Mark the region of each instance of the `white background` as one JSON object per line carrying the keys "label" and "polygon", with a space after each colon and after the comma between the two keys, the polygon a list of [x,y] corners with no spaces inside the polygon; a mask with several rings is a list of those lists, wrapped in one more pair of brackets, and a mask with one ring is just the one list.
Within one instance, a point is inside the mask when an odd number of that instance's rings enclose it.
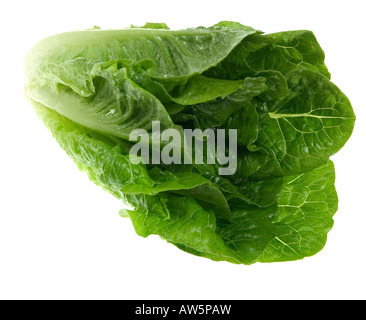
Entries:
{"label": "white background", "polygon": [[[361,0],[256,1],[200,1],[196,0],[174,1],[91,1],[4,1],[0,6],[0,71],[0,171],[0,299],[366,299],[366,206],[365,169],[366,115],[365,18]],[[299,261],[273,264],[233,265],[224,262],[218,263],[184,253],[156,237],[142,238],[137,236],[129,220],[119,217],[120,202],[91,183],[85,174],[79,172],[73,162],[61,149],[24,99],[23,88],[22,60],[31,46],[44,37],[59,32],[89,28],[97,25],[106,28],[120,28],[152,22],[165,22],[172,28],[209,26],[222,20],[233,20],[267,32],[273,32],[298,29],[310,29],[315,33],[326,54],[326,62],[332,74],[332,79],[350,98],[358,118],[353,136],[344,149],[332,158],[336,165],[340,206],[335,218],[335,225],[329,236],[326,247],[316,256]]]}

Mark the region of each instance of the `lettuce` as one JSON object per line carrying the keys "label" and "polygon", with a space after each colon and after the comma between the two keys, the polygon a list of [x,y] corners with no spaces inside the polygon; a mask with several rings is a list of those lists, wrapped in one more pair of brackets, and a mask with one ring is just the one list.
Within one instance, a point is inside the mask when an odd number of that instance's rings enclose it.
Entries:
{"label": "lettuce", "polygon": [[[352,134],[355,118],[350,102],[338,87],[330,81],[330,74],[324,63],[324,53],[311,31],[295,31],[266,34],[234,22],[225,21],[209,28],[202,27],[173,31],[164,24],[154,24],[118,30],[97,29],[64,33],[46,38],[32,48],[24,62],[27,97],[40,118],[60,145],[90,180],[128,205],[131,209],[122,209],[120,215],[131,219],[137,234],[143,237],[156,235],[188,253],[214,260],[241,264],[298,260],[316,254],[324,247],[338,203],[335,187],[335,170],[330,158],[342,148]],[[160,121],[162,129],[190,129],[237,130],[237,170],[233,175],[219,175],[219,163],[161,164],[135,163],[129,153],[131,147],[130,134],[136,129],[143,129],[153,137],[153,121]]]}

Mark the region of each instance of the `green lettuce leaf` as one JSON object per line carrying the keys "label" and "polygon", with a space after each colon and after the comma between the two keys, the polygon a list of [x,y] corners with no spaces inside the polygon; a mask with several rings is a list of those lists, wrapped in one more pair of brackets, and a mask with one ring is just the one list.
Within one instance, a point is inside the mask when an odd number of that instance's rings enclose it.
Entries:
{"label": "green lettuce leaf", "polygon": [[133,28],[117,30],[104,30],[100,29],[69,32],[52,36],[43,40],[32,49],[25,61],[26,80],[30,88],[37,86],[56,87],[59,83],[68,86],[81,96],[92,96],[95,92],[90,76],[90,73],[96,63],[107,62],[115,60],[126,60],[134,62],[149,59],[154,66],[149,71],[149,75],[155,79],[165,82],[172,82],[179,83],[184,82],[193,75],[200,74],[221,61],[246,37],[256,32],[252,30],[236,30],[229,28],[217,26],[209,28],[202,27],[177,31],[162,29]]}
{"label": "green lettuce leaf", "polygon": [[[82,171],[86,172],[91,180],[118,198],[122,198],[124,193],[133,194],[145,194],[154,195],[163,192],[170,191],[174,193],[187,194],[209,207],[214,206],[219,214],[226,219],[231,219],[231,215],[227,200],[223,193],[223,189],[207,178],[191,171],[172,172],[155,167],[150,170],[144,164],[135,164],[130,160],[128,155],[123,154],[121,145],[113,145],[114,141],[101,141],[100,136],[60,115],[56,112],[36,102],[31,102],[36,110],[38,115],[52,133],[60,145],[74,161]],[[234,186],[229,192],[226,187],[225,194],[237,192]]]}
{"label": "green lettuce leaf", "polygon": [[159,235],[163,239],[190,253],[217,261],[228,261],[234,263],[250,264],[258,261],[263,262],[271,262],[297,260],[317,253],[324,247],[328,233],[333,225],[333,216],[337,209],[338,199],[334,185],[335,175],[333,163],[329,161],[325,165],[301,175],[286,177],[277,200],[278,204],[270,206],[264,209],[259,207],[242,203],[233,209],[233,218],[231,222],[215,216],[211,210],[204,210],[197,202],[190,198],[164,195],[158,197],[140,196],[127,196],[126,201],[135,209],[122,212],[130,216],[136,231],[141,236],[146,237],[153,234]]}
{"label": "green lettuce leaf", "polygon": [[281,172],[274,172],[275,175],[281,174],[288,175],[300,173],[313,169],[327,162],[330,157],[341,149],[352,134],[355,120],[355,116],[348,98],[332,83],[324,76],[311,70],[293,70],[287,76],[287,81],[289,88],[289,96],[278,105],[277,109],[261,117],[259,135],[256,144],[265,149],[269,148],[273,151],[280,166]]}
{"label": "green lettuce leaf", "polygon": [[142,129],[150,131],[152,126],[151,119],[159,120],[163,129],[174,127],[169,115],[164,107],[158,99],[147,91],[140,87],[130,79],[125,68],[117,62],[112,62],[95,64],[90,74],[93,79],[93,87],[96,92],[93,96],[86,98],[81,96],[66,86],[61,86],[57,92],[48,87],[42,87],[28,88],[28,96],[32,99],[54,110],[75,122],[98,132],[115,136],[123,139],[128,140],[131,132],[136,129]]}
{"label": "green lettuce leaf", "polygon": [[333,217],[338,208],[338,197],[334,186],[335,178],[334,164],[330,161],[325,164],[313,170],[297,176],[292,176],[286,177],[283,187],[278,199],[278,212],[276,217],[273,222],[275,230],[275,236],[272,241],[268,244],[260,258],[258,260],[262,262],[291,261],[314,255],[324,247],[327,238],[327,234],[333,226]]}

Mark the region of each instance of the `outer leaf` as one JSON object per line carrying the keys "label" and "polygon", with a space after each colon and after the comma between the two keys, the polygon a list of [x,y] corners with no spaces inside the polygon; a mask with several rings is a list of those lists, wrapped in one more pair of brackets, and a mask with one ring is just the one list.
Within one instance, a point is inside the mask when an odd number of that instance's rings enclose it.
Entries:
{"label": "outer leaf", "polygon": [[130,217],[137,233],[141,236],[146,237],[152,234],[158,235],[165,240],[190,253],[217,261],[228,261],[234,263],[243,263],[248,264],[253,263],[273,237],[273,232],[269,217],[274,208],[258,211],[258,207],[237,208],[233,222],[220,219],[216,221],[216,217],[211,210],[205,211],[191,198],[165,195],[160,197],[138,196],[126,196],[125,200],[133,207],[134,211],[121,211],[123,216],[127,213]]}
{"label": "outer leaf", "polygon": [[333,222],[332,218],[338,207],[338,199],[334,185],[335,177],[334,164],[331,161],[318,168],[303,174],[296,176],[285,177],[284,186],[278,199],[278,205],[279,209],[276,217],[274,221],[276,235],[258,260],[262,262],[289,261],[299,259],[313,255],[320,251],[325,245],[327,234],[333,226]]}
{"label": "outer leaf", "polygon": [[28,87],[40,86],[38,87],[48,86],[53,87],[60,83],[71,87],[74,91],[83,96],[89,96],[95,93],[90,78],[90,73],[95,63],[105,62],[124,59],[137,62],[144,59],[150,59],[156,67],[149,69],[149,76],[164,81],[184,82],[193,75],[201,73],[223,60],[239,42],[249,35],[256,32],[252,30],[237,30],[216,26],[218,27],[190,29],[177,31],[162,29],[133,28],[118,30],[91,30],[63,33],[47,38],[36,45],[27,57],[25,64]]}
{"label": "outer leaf", "polygon": [[214,260],[228,260],[235,263],[239,262],[225,246],[223,240],[215,233],[216,225],[216,219],[213,212],[203,210],[192,198],[169,195],[156,197],[140,196],[126,196],[125,200],[136,209],[133,211],[127,211],[131,219],[137,233],[141,236],[146,237],[152,234],[158,235],[169,242],[186,246],[204,254],[206,253],[217,259]]}
{"label": "outer leaf", "polygon": [[300,30],[300,31],[281,32],[267,35],[254,34],[242,41],[240,45],[235,48],[229,56],[216,67],[211,69],[207,73],[208,76],[229,79],[242,79],[243,77],[250,76],[255,72],[266,70],[276,70],[285,75],[290,71],[297,69],[311,69],[321,73],[330,79],[330,75],[324,63],[324,53],[312,32]]}
{"label": "outer leaf", "polygon": [[37,87],[28,89],[28,96],[32,99],[45,105],[72,120],[95,131],[112,135],[128,140],[132,130],[137,129],[143,129],[150,131],[153,120],[159,120],[164,128],[175,127],[164,107],[157,98],[134,83],[128,76],[126,68],[119,68],[118,62],[111,62],[111,63],[95,65],[91,73],[96,94],[89,98],[82,97],[67,87],[62,87],[58,93],[47,87]]}
{"label": "outer leaf", "polygon": [[313,32],[304,30],[297,31],[293,31],[274,33],[266,36],[273,39],[282,55],[295,64],[301,67],[312,69],[321,73],[330,79],[330,74],[324,62],[325,58],[324,52],[321,48]]}
{"label": "outer leaf", "polygon": [[196,173],[184,170],[185,171],[175,173],[155,167],[153,170],[149,170],[142,164],[136,165],[131,162],[128,156],[122,154],[120,145],[114,146],[100,139],[100,136],[87,129],[76,124],[52,110],[40,104],[32,102],[39,116],[51,132],[60,145],[74,161],[82,171],[86,172],[91,180],[118,198],[122,197],[123,193],[134,194],[145,194],[154,195],[159,193],[168,191],[182,194],[186,194],[198,200],[207,206],[214,206],[218,214],[225,218],[230,220],[231,216],[227,201],[223,193],[234,193],[236,189],[229,191],[223,190],[212,181]]}
{"label": "outer leaf", "polygon": [[300,173],[310,170],[326,162],[330,157],[341,149],[352,134],[355,118],[350,102],[342,92],[324,76],[311,70],[295,70],[287,75],[290,92],[289,96],[279,105],[277,110],[261,118],[261,125],[257,145],[265,149],[272,149],[281,168],[281,172],[274,172],[274,175],[284,174],[289,175]]}

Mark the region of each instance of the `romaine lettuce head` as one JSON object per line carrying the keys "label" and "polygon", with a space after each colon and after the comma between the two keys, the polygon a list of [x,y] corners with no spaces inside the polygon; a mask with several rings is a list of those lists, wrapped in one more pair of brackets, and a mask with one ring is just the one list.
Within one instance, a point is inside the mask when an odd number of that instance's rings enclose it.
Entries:
{"label": "romaine lettuce head", "polygon": [[[208,28],[202,27],[173,31],[164,24],[150,24],[118,30],[96,29],[63,33],[46,38],[34,46],[25,60],[26,95],[37,113],[59,144],[91,180],[132,208],[119,213],[130,218],[139,236],[157,235],[188,253],[214,260],[242,264],[296,260],[313,255],[323,249],[338,203],[335,187],[335,172],[330,157],[340,150],[351,135],[356,120],[349,100],[330,79],[330,74],[324,63],[324,53],[311,31],[295,31],[267,34],[234,22],[225,21]],[[153,121],[160,121],[161,129],[176,129],[183,135],[183,129],[237,130],[237,170],[233,175],[221,176],[219,162],[179,164],[136,163],[129,154],[132,144],[130,134],[136,129],[144,129],[150,136],[148,143],[153,144]]]}

